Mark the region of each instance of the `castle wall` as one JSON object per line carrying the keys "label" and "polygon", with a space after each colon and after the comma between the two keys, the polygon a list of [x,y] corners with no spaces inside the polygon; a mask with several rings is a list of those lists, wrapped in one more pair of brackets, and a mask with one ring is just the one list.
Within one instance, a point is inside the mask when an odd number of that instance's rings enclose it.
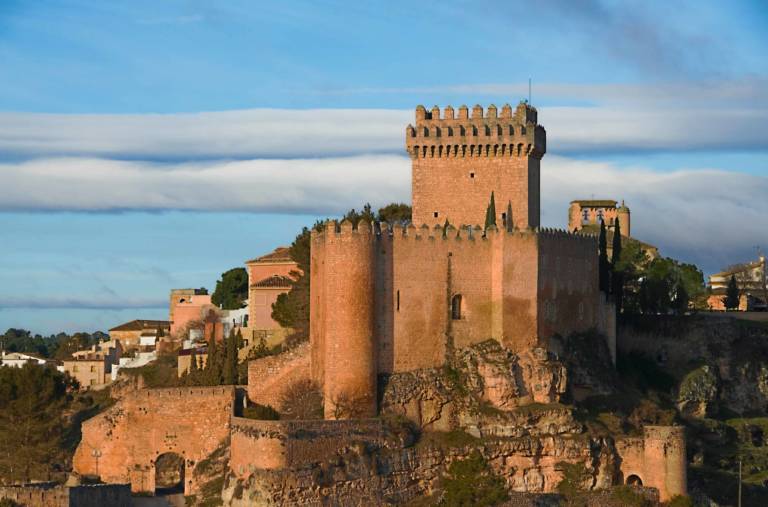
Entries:
{"label": "castle wall", "polygon": [[628,438],[616,441],[616,448],[621,458],[620,467],[623,482],[627,483],[632,476],[638,477],[644,486],[658,489],[661,501],[665,502],[677,495],[687,495],[686,449],[684,427],[678,426],[645,426],[643,438]]}
{"label": "castle wall", "polygon": [[322,269],[323,298],[320,302],[328,316],[323,320],[324,350],[324,376],[323,389],[326,418],[370,417],[376,415],[376,353],[374,339],[374,243],[370,224],[361,223],[354,231],[351,222],[343,221],[337,233],[335,223],[327,223],[324,235],[316,237],[324,242],[325,255],[319,261],[325,264]]}
{"label": "castle wall", "polygon": [[560,231],[544,230],[538,236],[540,248],[538,260],[540,264],[538,284],[538,300],[541,316],[538,327],[538,333],[541,339],[545,340],[554,335],[567,336],[572,333],[601,328],[601,315],[598,308],[599,302],[597,241],[594,237],[568,234]]}
{"label": "castle wall", "polygon": [[49,483],[38,483],[29,485],[13,486],[0,486],[0,500],[5,499],[27,507],[101,507],[105,506],[118,507],[130,507],[132,503],[129,485],[117,484],[108,484],[76,486],[69,486],[53,485]]}
{"label": "castle wall", "polygon": [[540,208],[540,159],[546,150],[545,130],[536,124],[536,111],[521,103],[513,113],[510,106],[505,106],[499,115],[495,106],[490,106],[485,113],[481,106],[474,106],[470,119],[467,107],[460,108],[456,118],[452,107],[445,108],[442,119],[437,108],[428,113],[421,105],[416,111],[416,126],[406,128],[406,145],[413,162],[412,178],[413,220],[415,224],[443,224],[446,219],[455,226],[479,223],[484,219],[491,192],[495,193],[497,223],[502,224],[502,214],[506,213],[507,203],[511,202],[515,227],[538,227]]}
{"label": "castle wall", "polygon": [[511,233],[504,231],[499,234],[505,237],[501,270],[503,293],[502,323],[503,333],[501,343],[506,347],[516,352],[530,349],[538,345],[537,323],[539,316],[539,312],[537,296],[539,271],[538,254],[539,245],[537,236],[529,231],[516,231]]}
{"label": "castle wall", "polygon": [[229,434],[229,419],[233,409],[234,391],[233,387],[197,387],[193,388],[143,389],[131,392],[106,411],[82,423],[82,439],[73,457],[73,470],[80,474],[98,476],[106,483],[131,483],[132,491],[155,491],[155,460],[159,455],[172,451],[185,459],[185,494],[192,494],[198,489],[191,473],[195,464],[213,452]]}
{"label": "castle wall", "polygon": [[232,471],[238,477],[246,477],[255,470],[277,470],[302,468],[310,464],[326,460],[335,453],[360,444],[368,448],[379,445],[383,440],[383,424],[380,419],[344,420],[287,421],[264,421],[233,417],[231,422],[232,438],[230,465]]}
{"label": "castle wall", "polygon": [[296,382],[311,378],[310,371],[310,355],[309,344],[305,343],[296,348],[274,356],[269,356],[248,362],[248,384],[247,389],[248,397],[252,402],[264,405],[268,405],[279,410],[282,398],[287,390]]}

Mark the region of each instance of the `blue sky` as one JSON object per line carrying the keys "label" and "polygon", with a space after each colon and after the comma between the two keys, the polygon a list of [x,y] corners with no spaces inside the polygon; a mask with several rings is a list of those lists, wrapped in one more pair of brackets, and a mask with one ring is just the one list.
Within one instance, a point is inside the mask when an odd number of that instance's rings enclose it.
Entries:
{"label": "blue sky", "polygon": [[632,209],[634,234],[660,246],[663,252],[698,264],[707,272],[754,257],[757,244],[768,250],[768,13],[764,2],[632,2],[551,0],[532,2],[278,2],[190,0],[38,1],[3,0],[0,13],[0,328],[22,327],[42,332],[106,329],[131,318],[163,318],[168,290],[175,287],[213,287],[220,273],[278,245],[288,243],[302,225],[368,201],[377,205],[409,198],[408,162],[402,151],[402,133],[415,105],[514,103],[527,96],[527,78],[533,78],[533,101],[548,132],[548,153],[543,162],[543,222],[549,226],[564,226],[569,200],[593,195],[627,200]]}

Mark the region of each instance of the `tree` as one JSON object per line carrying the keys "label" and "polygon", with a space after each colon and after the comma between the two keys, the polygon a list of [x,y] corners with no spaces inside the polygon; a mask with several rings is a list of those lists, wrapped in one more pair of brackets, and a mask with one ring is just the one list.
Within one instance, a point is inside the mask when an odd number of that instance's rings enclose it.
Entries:
{"label": "tree", "polygon": [[679,281],[675,288],[675,295],[672,304],[673,309],[677,315],[681,315],[685,314],[689,308],[690,298],[684,283],[681,281]]}
{"label": "tree", "polygon": [[342,219],[350,221],[355,226],[361,219],[369,223],[376,221],[376,217],[372,210],[370,203],[366,203],[363,208],[362,212],[358,213],[355,209],[353,209],[346,213]]}
{"label": "tree", "polygon": [[411,221],[412,217],[412,208],[406,204],[400,203],[392,203],[379,209],[378,212],[377,220],[381,222],[386,222],[392,224],[398,223],[403,225]]}
{"label": "tree", "polygon": [[315,382],[309,379],[303,379],[295,382],[288,387],[282,395],[280,399],[280,406],[282,418],[287,419],[300,420],[323,419],[323,407],[321,390]]}
{"label": "tree", "polygon": [[723,299],[724,307],[725,305],[726,310],[738,310],[740,303],[740,293],[736,279],[736,278],[733,274],[729,281],[726,291],[726,295]]}
{"label": "tree", "polygon": [[496,226],[496,216],[495,199],[494,192],[492,191],[489,204],[487,208],[486,216],[485,221],[485,229],[491,226]]}
{"label": "tree", "polygon": [[609,272],[610,268],[607,255],[607,235],[604,221],[601,220],[600,227],[600,231],[598,248],[599,262],[599,289],[607,295],[610,291],[610,279],[609,281],[610,274]]}
{"label": "tree", "polygon": [[9,482],[18,482],[34,480],[49,480],[52,467],[63,465],[64,459],[62,452],[64,432],[64,412],[68,404],[67,390],[74,386],[68,378],[51,367],[28,364],[20,368],[0,367],[0,477]]}
{"label": "tree", "polygon": [[445,488],[443,498],[439,505],[455,507],[466,506],[490,506],[500,504],[508,499],[505,481],[501,478],[494,474],[484,457],[475,449],[468,458],[454,461],[448,467],[448,473],[444,480]]}
{"label": "tree", "polygon": [[225,341],[224,354],[224,361],[222,375],[222,383],[225,385],[233,385],[237,383],[238,373],[237,365],[238,365],[237,337],[233,329],[229,334]]}
{"label": "tree", "polygon": [[[289,292],[279,295],[272,307],[272,318],[283,327],[292,328],[294,332],[289,339],[292,344],[308,339],[309,329],[309,299],[311,234],[309,229],[305,227],[292,243],[289,250],[290,256],[297,264],[298,270],[291,274],[293,280]],[[322,224],[318,222],[313,227],[318,230],[322,229]]]}
{"label": "tree", "polygon": [[506,216],[506,220],[505,227],[506,225],[506,230],[510,232],[514,230],[514,224],[512,210],[511,201],[509,201],[508,204]]}
{"label": "tree", "polygon": [[222,274],[221,279],[217,281],[215,290],[210,300],[216,305],[224,309],[239,309],[244,307],[244,302],[248,297],[248,275],[245,268],[238,267],[229,270]]}
{"label": "tree", "polygon": [[623,302],[623,278],[621,270],[619,269],[622,247],[620,221],[616,217],[612,246],[611,273],[611,291],[614,296],[617,314],[621,314]]}

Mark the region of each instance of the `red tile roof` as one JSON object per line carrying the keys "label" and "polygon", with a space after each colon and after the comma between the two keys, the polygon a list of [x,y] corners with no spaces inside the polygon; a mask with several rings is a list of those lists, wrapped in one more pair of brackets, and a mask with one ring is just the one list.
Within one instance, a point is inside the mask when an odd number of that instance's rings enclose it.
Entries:
{"label": "red tile roof", "polygon": [[289,277],[281,275],[274,275],[259,281],[252,284],[251,287],[266,288],[289,288],[292,286],[293,280]]}
{"label": "red tile roof", "polygon": [[246,264],[255,263],[260,263],[262,262],[267,263],[290,262],[294,262],[290,255],[290,249],[287,247],[277,247],[275,250],[265,255],[246,261]]}

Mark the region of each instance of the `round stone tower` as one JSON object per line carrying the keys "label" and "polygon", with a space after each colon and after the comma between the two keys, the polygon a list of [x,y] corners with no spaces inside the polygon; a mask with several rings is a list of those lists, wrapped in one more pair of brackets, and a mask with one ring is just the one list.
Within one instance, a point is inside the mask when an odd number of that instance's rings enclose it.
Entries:
{"label": "round stone tower", "polygon": [[684,426],[644,426],[644,452],[645,485],[655,487],[659,490],[661,502],[665,502],[677,495],[687,495],[686,448]]}
{"label": "round stone tower", "polygon": [[322,234],[324,243],[323,290],[326,316],[324,333],[324,414],[326,419],[366,418],[375,416],[377,412],[376,362],[374,336],[374,272],[373,268],[374,240],[371,224],[361,221],[355,230],[349,220],[344,220],[337,232],[335,222],[329,222]]}
{"label": "round stone tower", "polygon": [[623,236],[630,237],[631,232],[630,209],[626,205],[622,199],[621,205],[617,209],[617,217],[620,223],[621,232]]}

